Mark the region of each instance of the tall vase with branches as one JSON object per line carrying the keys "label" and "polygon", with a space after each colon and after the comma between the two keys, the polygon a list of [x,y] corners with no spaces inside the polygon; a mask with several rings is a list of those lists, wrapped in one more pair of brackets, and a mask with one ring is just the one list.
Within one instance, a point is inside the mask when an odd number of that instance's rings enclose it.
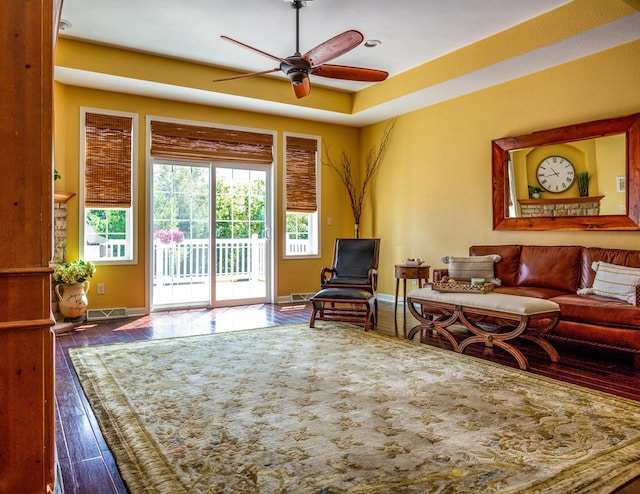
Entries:
{"label": "tall vase with branches", "polygon": [[352,161],[346,151],[342,150],[339,163],[337,163],[330,157],[328,147],[325,151],[325,158],[323,164],[333,169],[337,174],[344,186],[348,195],[354,219],[355,235],[357,239],[359,236],[359,225],[368,190],[372,180],[381,166],[385,149],[389,141],[395,122],[395,120],[391,120],[386,126],[377,149],[374,145],[366,155],[364,171],[362,180],[358,183]]}

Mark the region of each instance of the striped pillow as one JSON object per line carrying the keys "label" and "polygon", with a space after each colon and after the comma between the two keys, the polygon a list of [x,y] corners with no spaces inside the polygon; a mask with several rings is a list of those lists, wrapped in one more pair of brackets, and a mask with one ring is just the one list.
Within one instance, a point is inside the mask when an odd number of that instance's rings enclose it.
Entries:
{"label": "striped pillow", "polygon": [[449,256],[442,257],[441,261],[448,264],[448,277],[461,281],[468,281],[472,278],[485,278],[485,282],[491,282],[498,285],[501,284],[500,279],[496,278],[494,274],[494,263],[501,260],[501,256],[494,254],[489,255],[461,257]]}
{"label": "striped pillow", "polygon": [[616,299],[622,300],[632,305],[636,303],[636,285],[640,285],[640,268],[635,268],[607,263],[602,261],[597,261],[592,263],[592,268],[596,273],[592,288],[578,290],[578,294],[593,294]]}

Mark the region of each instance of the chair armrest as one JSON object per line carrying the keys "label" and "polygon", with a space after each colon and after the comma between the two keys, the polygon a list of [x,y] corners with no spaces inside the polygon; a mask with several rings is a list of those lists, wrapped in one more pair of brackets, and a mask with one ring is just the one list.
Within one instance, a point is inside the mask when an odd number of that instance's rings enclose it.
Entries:
{"label": "chair armrest", "polygon": [[636,285],[635,288],[635,304],[636,306],[640,306],[640,285]]}
{"label": "chair armrest", "polygon": [[[333,278],[334,277],[335,269],[326,267],[321,268],[320,278],[321,286],[329,279]],[[326,275],[329,274],[329,276]]]}
{"label": "chair armrest", "polygon": [[368,273],[368,278],[370,285],[372,288],[374,295],[377,290],[378,272],[375,268],[371,268]]}
{"label": "chair armrest", "polygon": [[446,276],[448,276],[448,269],[446,268],[442,268],[440,269],[433,269],[433,281],[436,282],[440,281]]}

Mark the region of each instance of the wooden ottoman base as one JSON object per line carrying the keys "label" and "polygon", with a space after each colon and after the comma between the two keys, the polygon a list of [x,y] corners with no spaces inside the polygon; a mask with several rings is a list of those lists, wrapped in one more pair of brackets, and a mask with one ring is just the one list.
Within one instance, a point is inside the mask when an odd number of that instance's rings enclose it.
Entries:
{"label": "wooden ottoman base", "polygon": [[374,308],[375,304],[375,296],[364,290],[345,288],[325,288],[314,295],[310,300],[312,302],[313,310],[310,322],[310,327],[313,328],[316,320],[348,322],[362,324],[365,330],[375,329],[376,321]]}
{"label": "wooden ottoman base", "polygon": [[[559,321],[560,311],[556,303],[546,300],[528,297],[493,293],[481,294],[439,292],[428,288],[411,291],[407,299],[407,304],[411,313],[420,323],[409,331],[407,338],[411,339],[419,333],[421,341],[425,341],[428,330],[446,337],[456,352],[463,353],[469,344],[482,343],[488,347],[497,346],[509,352],[517,361],[520,369],[528,369],[527,358],[509,341],[519,337],[534,343],[545,350],[552,362],[559,362],[559,355],[554,348],[543,336],[555,327]],[[449,328],[455,324],[464,326],[471,334],[459,342]],[[484,321],[499,321],[498,327],[488,329]]]}

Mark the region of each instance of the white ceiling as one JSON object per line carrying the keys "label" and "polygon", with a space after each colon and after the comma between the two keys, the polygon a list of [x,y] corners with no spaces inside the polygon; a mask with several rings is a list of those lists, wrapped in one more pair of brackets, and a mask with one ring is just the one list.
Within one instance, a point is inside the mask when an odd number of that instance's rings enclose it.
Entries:
{"label": "white ceiling", "polygon": [[[223,67],[251,71],[268,70],[278,65],[271,60],[220,39],[223,34],[277,56],[286,57],[295,53],[295,11],[288,0],[64,0],[62,17],[72,23],[72,27],[60,35]],[[300,12],[300,51],[304,53],[326,40],[349,29],[359,30],[368,39],[377,39],[383,42],[378,48],[367,48],[361,45],[331,63],[386,70],[392,76],[499,32],[569,2],[569,0],[439,0],[311,0]],[[345,88],[355,91],[367,86],[362,83],[350,83],[312,76],[312,84]]]}
{"label": "white ceiling", "polygon": [[[220,39],[223,34],[277,56],[286,57],[295,53],[295,11],[288,0],[64,0],[62,17],[73,25],[60,36],[249,72],[275,68],[276,63],[251,51]],[[504,30],[570,2],[565,0],[308,0],[308,6],[300,11],[300,49],[302,53],[349,28],[361,31],[366,39],[379,39],[382,43],[378,48],[367,48],[362,45],[329,63],[387,70],[391,77]],[[366,87],[364,83],[347,82],[311,76],[312,86],[326,86],[355,92]],[[190,97],[196,101],[233,107],[235,103],[215,101],[215,96],[195,92]],[[63,82],[72,83],[88,76],[58,70],[55,77]],[[118,81],[121,91],[127,81]],[[237,106],[242,107],[242,98],[238,98]],[[92,85],[87,81],[77,84]],[[150,87],[143,89],[149,95]]]}

